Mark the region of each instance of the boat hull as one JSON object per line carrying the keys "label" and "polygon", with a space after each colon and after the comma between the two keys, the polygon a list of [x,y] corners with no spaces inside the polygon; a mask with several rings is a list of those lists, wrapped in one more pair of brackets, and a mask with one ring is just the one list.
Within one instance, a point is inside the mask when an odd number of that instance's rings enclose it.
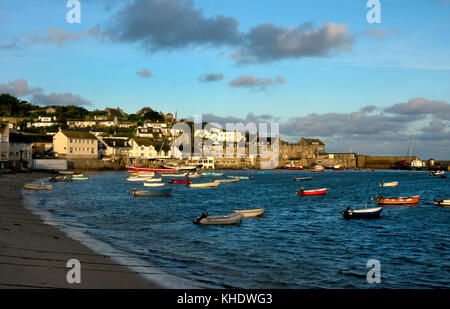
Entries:
{"label": "boat hull", "polygon": [[327,188],[322,189],[312,190],[299,191],[298,194],[300,196],[309,196],[322,195],[326,194],[327,190]]}
{"label": "boat hull", "polygon": [[294,179],[293,177],[294,181],[301,181],[312,180],[312,177],[299,177],[301,178],[294,177]]}
{"label": "boat hull", "polygon": [[191,188],[204,188],[215,187],[219,186],[220,183],[218,182],[209,182],[207,183],[190,183],[189,186]]}
{"label": "boat hull", "polygon": [[441,206],[448,207],[450,206],[450,200],[434,200],[434,204],[437,206]]}
{"label": "boat hull", "polygon": [[160,168],[148,168],[142,167],[126,166],[127,171],[132,172],[146,172],[165,173],[178,173],[179,171],[178,169]]}
{"label": "boat hull", "polygon": [[380,197],[382,198],[377,198],[377,203],[378,205],[387,206],[400,206],[415,205],[419,202],[420,198],[420,196],[411,196],[413,197],[408,197],[390,198],[386,198]]}
{"label": "boat hull", "polygon": [[244,217],[242,214],[234,213],[234,214],[222,216],[209,216],[205,218],[203,218],[196,222],[194,220],[194,223],[204,225],[229,225],[236,224],[240,222],[241,222]]}
{"label": "boat hull", "polygon": [[37,185],[29,184],[25,184],[24,187],[24,189],[29,190],[51,190],[53,186],[51,185]]}
{"label": "boat hull", "polygon": [[132,191],[133,197],[144,197],[163,196],[169,196],[171,193],[172,189],[170,188],[168,189],[157,189],[145,191]]}
{"label": "boat hull", "polygon": [[235,210],[231,211],[234,213],[238,213],[243,215],[245,219],[246,218],[255,217],[263,215],[264,211],[264,209],[252,209],[248,210]]}
{"label": "boat hull", "polygon": [[189,179],[186,179],[182,180],[172,180],[168,182],[171,184],[187,184],[191,183],[191,180]]}
{"label": "boat hull", "polygon": [[383,209],[382,207],[378,207],[378,208],[367,209],[359,210],[346,210],[342,212],[344,218],[347,219],[368,219],[379,218]]}

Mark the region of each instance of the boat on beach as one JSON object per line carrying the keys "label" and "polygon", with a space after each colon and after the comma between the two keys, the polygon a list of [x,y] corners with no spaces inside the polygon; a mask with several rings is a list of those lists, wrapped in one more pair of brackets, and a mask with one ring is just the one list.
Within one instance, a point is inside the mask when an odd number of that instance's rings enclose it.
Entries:
{"label": "boat on beach", "polygon": [[235,224],[241,222],[244,217],[243,215],[239,213],[235,213],[227,215],[219,216],[210,216],[205,212],[203,212],[201,216],[194,219],[193,223],[197,224],[206,225],[230,225]]}
{"label": "boat on beach", "polygon": [[312,177],[294,177],[293,180],[296,181],[301,181],[312,180]]}
{"label": "boat on beach", "polygon": [[134,198],[135,197],[143,197],[162,196],[169,196],[172,190],[172,188],[161,189],[145,190],[141,190],[139,191],[135,188],[128,192],[131,192]]}
{"label": "boat on beach", "polygon": [[398,181],[394,181],[396,182],[382,182],[380,183],[380,187],[394,187],[398,186]]}
{"label": "boat on beach", "polygon": [[191,188],[204,188],[215,187],[219,186],[220,183],[216,181],[212,181],[214,182],[198,183],[190,183],[189,186]]}
{"label": "boat on beach", "polygon": [[327,190],[327,188],[318,189],[312,190],[304,190],[303,188],[299,188],[301,189],[296,193],[300,196],[309,196],[322,195],[326,194]]}
{"label": "boat on beach", "polygon": [[376,200],[378,205],[391,206],[400,206],[415,205],[419,202],[420,196],[421,195],[406,197],[390,198],[386,198],[380,195],[374,198]]}
{"label": "boat on beach", "polygon": [[246,218],[255,217],[263,215],[264,211],[264,209],[249,209],[247,210],[233,210],[232,213],[238,213],[243,215],[245,219]]}
{"label": "boat on beach", "polygon": [[44,185],[43,183],[41,184],[26,184],[24,185],[24,189],[29,190],[51,190],[53,186],[51,185]]}
{"label": "boat on beach", "polygon": [[339,213],[342,214],[345,219],[366,219],[379,218],[381,213],[383,209],[383,207],[371,208],[367,209],[351,210],[349,206],[343,211]]}
{"label": "boat on beach", "polygon": [[450,199],[446,200],[436,200],[435,198],[434,203],[434,205],[438,206],[442,206],[446,207],[450,206]]}

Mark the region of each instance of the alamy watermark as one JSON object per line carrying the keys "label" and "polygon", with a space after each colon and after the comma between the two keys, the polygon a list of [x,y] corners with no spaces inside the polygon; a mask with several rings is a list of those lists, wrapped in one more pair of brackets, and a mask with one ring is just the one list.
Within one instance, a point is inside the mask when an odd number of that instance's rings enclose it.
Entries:
{"label": "alamy watermark", "polygon": [[75,283],[80,284],[81,282],[81,265],[78,259],[71,259],[67,261],[66,266],[66,267],[71,269],[67,272],[66,279],[69,284],[73,284]]}
{"label": "alamy watermark", "polygon": [[367,14],[366,17],[367,22],[371,24],[374,23],[381,23],[381,5],[380,0],[368,0],[366,6],[367,8],[371,8]]}
{"label": "alamy watermark", "polygon": [[72,8],[67,12],[66,17],[66,21],[71,24],[74,23],[81,23],[81,4],[79,0],[68,0],[66,4],[67,9],[68,8]]}
{"label": "alamy watermark", "polygon": [[370,259],[369,261],[368,259],[366,266],[370,268],[371,268],[368,272],[366,276],[367,282],[370,284],[381,283],[381,263],[376,259]]}
{"label": "alamy watermark", "polygon": [[273,169],[277,167],[279,162],[279,123],[257,123],[253,122],[243,123],[226,123],[224,128],[220,123],[208,123],[203,126],[202,115],[195,115],[192,128],[188,123],[178,123],[173,126],[173,132],[177,137],[172,144],[171,148],[172,154],[176,159],[203,158],[211,157],[220,158],[242,158],[259,159],[261,169]]}

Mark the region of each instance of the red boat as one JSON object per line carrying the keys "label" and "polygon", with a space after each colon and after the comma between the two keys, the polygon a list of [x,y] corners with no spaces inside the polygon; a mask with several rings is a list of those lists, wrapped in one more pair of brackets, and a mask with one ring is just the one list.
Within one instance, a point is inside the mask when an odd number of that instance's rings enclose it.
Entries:
{"label": "red boat", "polygon": [[301,188],[299,192],[296,193],[301,196],[307,196],[322,195],[326,193],[327,192],[327,188],[312,190],[304,190]]}
{"label": "red boat", "polygon": [[189,179],[177,180],[172,179],[171,181],[168,182],[171,184],[187,184],[191,183],[191,179],[187,178]]}
{"label": "red boat", "polygon": [[310,172],[318,173],[325,172],[322,170],[313,170]]}
{"label": "red boat", "polygon": [[381,196],[377,196],[376,199],[378,205],[392,206],[413,205],[417,204],[419,202],[420,196],[420,195],[416,196],[405,197],[391,198],[385,198]]}
{"label": "red boat", "polygon": [[146,172],[165,173],[177,173],[180,171],[176,169],[164,168],[150,168],[142,167],[126,166],[127,171],[130,172]]}
{"label": "red boat", "polygon": [[304,169],[303,166],[296,166],[292,163],[288,163],[282,167],[284,168],[282,169],[291,170],[302,170]]}

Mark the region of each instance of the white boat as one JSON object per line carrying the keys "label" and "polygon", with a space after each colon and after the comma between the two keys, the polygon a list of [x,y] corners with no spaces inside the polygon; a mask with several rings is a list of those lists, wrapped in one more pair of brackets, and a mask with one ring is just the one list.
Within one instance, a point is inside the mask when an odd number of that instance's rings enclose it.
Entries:
{"label": "white boat", "polygon": [[156,183],[155,181],[155,183],[151,182],[148,182],[144,183],[144,186],[149,187],[160,187],[165,186],[165,183],[160,182]]}
{"label": "white boat", "polygon": [[188,174],[186,173],[182,173],[178,174],[161,174],[162,177],[184,177]]}
{"label": "white boat", "polygon": [[162,180],[162,178],[148,178],[144,181],[149,182],[161,182]]}
{"label": "white boat", "polygon": [[249,210],[234,210],[231,212],[235,213],[239,213],[243,215],[245,219],[246,218],[261,216],[264,212],[264,209],[251,209]]}
{"label": "white boat", "polygon": [[229,215],[219,216],[209,216],[205,211],[201,216],[197,218],[192,221],[196,224],[209,225],[228,225],[235,224],[241,222],[244,217],[242,214],[238,213],[234,213]]}
{"label": "white boat", "polygon": [[237,182],[240,180],[237,178],[232,179],[234,178],[230,179],[217,179],[214,181],[221,183],[232,183]]}
{"label": "white boat", "polygon": [[450,199],[446,200],[434,200],[434,204],[437,206],[446,206],[444,207],[450,206]]}
{"label": "white boat", "polygon": [[380,187],[394,187],[398,186],[398,181],[394,181],[396,182],[382,182],[380,183]]}
{"label": "white boat", "polygon": [[212,182],[200,183],[193,183],[189,184],[189,187],[192,188],[202,188],[211,187],[215,187],[219,186],[220,183],[216,181]]}
{"label": "white boat", "polygon": [[189,175],[188,173],[188,178],[202,178],[203,176],[202,174],[198,173],[190,173]]}
{"label": "white boat", "polygon": [[[149,181],[149,180],[154,178],[150,177],[141,177],[137,176],[135,177],[126,177],[126,180],[129,181]],[[158,181],[162,180],[161,179],[160,177]]]}
{"label": "white boat", "polygon": [[43,183],[41,184],[26,184],[24,185],[24,189],[29,190],[51,190],[53,186],[51,185],[44,185]]}

